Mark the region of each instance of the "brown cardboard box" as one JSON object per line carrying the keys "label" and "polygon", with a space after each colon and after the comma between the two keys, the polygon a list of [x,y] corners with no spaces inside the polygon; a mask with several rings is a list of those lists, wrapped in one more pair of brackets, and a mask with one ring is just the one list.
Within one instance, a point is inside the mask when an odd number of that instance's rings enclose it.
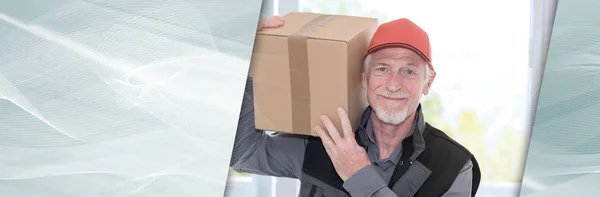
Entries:
{"label": "brown cardboard box", "polygon": [[320,120],[320,115],[324,114],[330,117],[341,133],[340,121],[336,111],[337,107],[343,107],[347,112],[353,125],[353,129],[357,128],[363,111],[367,105],[365,93],[361,85],[363,55],[374,32],[378,25],[378,20],[373,18],[321,14],[301,12],[293,12],[282,16],[285,20],[285,26],[278,28],[267,28],[258,32],[255,42],[251,65],[250,73],[253,78],[255,117],[255,121],[257,129],[316,136],[313,126],[320,125],[325,128]]}

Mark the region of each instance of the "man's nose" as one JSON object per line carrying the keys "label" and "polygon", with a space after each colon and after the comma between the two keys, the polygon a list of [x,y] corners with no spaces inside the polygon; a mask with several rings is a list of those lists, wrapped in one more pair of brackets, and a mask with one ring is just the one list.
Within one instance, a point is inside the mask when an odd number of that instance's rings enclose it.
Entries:
{"label": "man's nose", "polygon": [[392,92],[394,92],[399,91],[402,87],[401,83],[402,79],[399,73],[394,73],[389,79],[386,84],[387,89]]}

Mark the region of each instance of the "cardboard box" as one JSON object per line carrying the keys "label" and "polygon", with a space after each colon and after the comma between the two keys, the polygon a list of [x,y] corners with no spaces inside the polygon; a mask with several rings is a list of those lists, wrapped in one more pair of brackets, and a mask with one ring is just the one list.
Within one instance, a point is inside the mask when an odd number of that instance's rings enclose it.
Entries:
{"label": "cardboard box", "polygon": [[294,12],[284,15],[285,23],[283,27],[275,28],[267,28],[257,33],[250,70],[250,74],[253,78],[255,115],[256,127],[263,130],[317,136],[313,129],[317,124],[325,128],[320,119],[321,114],[329,116],[341,133],[341,125],[336,111],[337,107],[343,107],[347,112],[353,125],[353,129],[357,128],[363,111],[367,106],[366,95],[361,85],[363,57],[372,36],[378,25],[378,20],[374,18],[320,14],[301,12]]}

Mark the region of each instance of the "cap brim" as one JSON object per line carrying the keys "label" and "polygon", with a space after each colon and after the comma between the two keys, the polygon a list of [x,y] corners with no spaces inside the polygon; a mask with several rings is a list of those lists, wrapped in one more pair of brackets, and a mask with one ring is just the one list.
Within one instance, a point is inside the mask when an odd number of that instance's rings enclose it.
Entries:
{"label": "cap brim", "polygon": [[411,45],[404,43],[384,43],[386,44],[382,44],[374,46],[368,49],[366,53],[364,54],[363,59],[367,57],[366,56],[373,53],[377,51],[385,48],[396,47],[400,47],[409,49],[416,53],[424,59],[433,71],[433,66],[431,60],[422,52],[415,47]]}

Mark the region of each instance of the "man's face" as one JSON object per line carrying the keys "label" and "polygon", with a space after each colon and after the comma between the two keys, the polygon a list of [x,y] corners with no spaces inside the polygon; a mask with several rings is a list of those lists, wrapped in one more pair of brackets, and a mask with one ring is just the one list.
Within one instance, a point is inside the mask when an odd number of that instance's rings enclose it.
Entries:
{"label": "man's face", "polygon": [[386,48],[371,54],[370,60],[366,64],[365,72],[363,72],[363,87],[367,89],[367,99],[370,105],[374,110],[378,118],[385,123],[396,125],[401,124],[409,116],[415,112],[422,96],[428,94],[429,89],[432,82],[435,77],[433,74],[426,80],[427,64],[420,56],[411,50],[404,48]]}

